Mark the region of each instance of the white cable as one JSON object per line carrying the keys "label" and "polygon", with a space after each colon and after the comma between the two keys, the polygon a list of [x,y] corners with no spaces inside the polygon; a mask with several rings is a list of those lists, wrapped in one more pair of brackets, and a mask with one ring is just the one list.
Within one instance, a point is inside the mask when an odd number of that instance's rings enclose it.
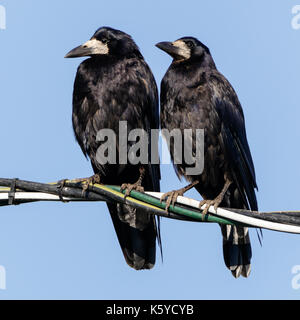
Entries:
{"label": "white cable", "polygon": [[[14,197],[14,199],[19,200],[31,200],[50,201],[59,201],[60,199],[60,197],[59,196],[46,193],[34,192],[15,192]],[[0,193],[0,200],[7,200],[9,196],[8,197],[8,193]],[[80,198],[77,199],[75,198],[61,197],[65,201],[83,200]]]}
{"label": "white cable", "polygon": [[[243,223],[254,227],[263,228],[271,230],[284,232],[291,233],[295,233],[300,234],[300,226],[296,226],[272,222],[256,218],[247,216],[226,210],[222,208],[218,208],[216,212],[213,206],[209,207],[209,212],[217,216],[229,219],[234,221]],[[186,205],[195,208],[199,209],[200,202],[196,200],[185,197],[179,196],[177,200],[178,203]],[[164,194],[157,192],[147,192],[145,193],[159,199]],[[205,205],[201,207],[202,210],[205,209]]]}
{"label": "white cable", "polygon": [[[218,208],[216,213],[212,205],[209,209],[209,212],[217,216],[229,219],[238,222],[246,224],[254,227],[263,228],[271,230],[284,232],[291,233],[295,233],[300,234],[300,226],[296,226],[273,222],[268,221],[260,219],[239,214],[222,208]],[[46,193],[34,192],[16,192],[14,198],[17,200],[29,200],[52,201],[61,201],[59,196]],[[185,197],[179,196],[177,202],[194,208],[199,209],[200,202],[196,200]],[[156,198],[160,199],[163,193],[157,192],[146,192],[146,194],[150,195]],[[8,200],[8,193],[0,193],[0,200]],[[79,201],[83,199],[77,198],[73,198],[63,197],[63,200],[68,201]],[[200,208],[204,210],[205,205]]]}

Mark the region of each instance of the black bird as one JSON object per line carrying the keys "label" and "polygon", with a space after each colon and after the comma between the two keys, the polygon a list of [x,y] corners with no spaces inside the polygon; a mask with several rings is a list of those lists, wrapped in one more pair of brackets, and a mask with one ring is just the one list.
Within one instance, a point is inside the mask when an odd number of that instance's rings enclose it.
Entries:
{"label": "black bird", "polygon": [[[258,210],[255,189],[257,188],[254,167],[246,136],[244,116],[242,108],[235,92],[228,80],[218,71],[208,48],[194,37],[183,37],[174,42],[160,42],[156,46],[170,55],[173,60],[161,83],[161,128],[171,130],[175,128],[184,129],[204,129],[204,169],[200,175],[186,175],[187,163],[174,164],[175,170],[180,179],[183,175],[191,184],[185,188],[167,193],[161,199],[168,199],[168,203],[176,201],[177,197],[194,186],[204,199],[200,206],[206,204],[205,213],[207,213],[210,205],[232,208]],[[243,276],[247,277],[250,273],[251,247],[247,228],[220,225],[223,236],[223,251],[225,263],[235,277]],[[172,160],[174,159],[174,150],[171,143],[170,151]],[[195,152],[195,138],[193,140],[193,152]]]}
{"label": "black bird", "polygon": [[[69,52],[65,57],[69,58],[89,56],[78,68],[74,85],[72,121],[76,139],[80,146],[85,156],[90,158],[95,175],[92,180],[105,184],[122,185],[132,190],[133,188],[160,191],[160,172],[159,165],[151,165],[149,161],[146,165],[129,163],[121,164],[119,160],[119,121],[127,121],[128,132],[134,129],[143,129],[149,134],[151,129],[159,129],[158,96],[156,83],[150,69],[132,38],[124,32],[107,27],[101,27],[95,33],[90,40]],[[141,212],[127,205],[107,203],[116,233],[125,258],[129,266],[135,269],[149,269],[154,266],[156,253],[156,238],[160,239],[159,232],[159,224],[155,220],[154,216]],[[117,160],[115,164],[111,163],[103,164],[97,157],[97,150],[104,143],[97,140],[97,133],[102,129],[111,129],[116,133],[117,151]],[[133,144],[126,141],[126,148]]]}

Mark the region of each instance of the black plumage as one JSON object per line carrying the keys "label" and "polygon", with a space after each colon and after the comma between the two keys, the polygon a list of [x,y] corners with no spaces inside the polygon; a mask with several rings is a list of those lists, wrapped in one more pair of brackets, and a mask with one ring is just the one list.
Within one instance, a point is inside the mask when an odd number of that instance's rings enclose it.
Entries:
{"label": "black plumage", "polygon": [[[127,121],[128,132],[133,129],[145,129],[149,134],[151,129],[157,129],[159,125],[158,96],[156,83],[150,69],[132,38],[124,32],[107,27],[103,27],[98,29],[88,42],[70,51],[65,57],[69,58],[74,57],[91,56],[87,60],[83,61],[78,68],[74,85],[73,98],[73,112],[72,116],[73,126],[76,138],[85,156],[89,156],[95,174],[99,175],[101,183],[115,185],[132,184],[138,180],[143,169],[141,184],[146,190],[160,191],[160,170],[158,165],[147,164],[143,166],[139,164],[119,164],[119,147],[118,143],[119,133],[119,121]],[[107,203],[121,248],[127,263],[134,269],[151,269],[155,263],[156,239],[160,235],[154,216],[141,212],[136,213],[136,209],[126,205]],[[100,129],[111,129],[116,133],[117,141],[117,162],[113,164],[102,164],[97,161],[97,151],[102,142],[96,141],[97,134]],[[129,142],[128,147],[133,144]]]}
{"label": "black plumage", "polygon": [[[257,210],[257,202],[255,193],[256,181],[254,167],[246,135],[243,111],[237,96],[234,90],[226,78],[218,71],[208,48],[198,40],[192,37],[185,37],[173,42],[158,42],[157,47],[165,51],[173,57],[173,61],[166,73],[161,84],[161,128],[171,130],[175,128],[186,129],[204,129],[204,171],[199,175],[186,175],[187,164],[173,164],[179,178],[184,177],[193,184],[176,192],[168,193],[169,199],[183,193],[193,185],[204,198],[200,205],[207,204],[207,210],[210,205],[232,208],[241,208]],[[225,264],[236,278],[241,274],[246,277],[250,274],[251,249],[249,236],[247,228],[220,225],[223,236],[223,249]],[[172,159],[174,151],[171,144],[170,150]],[[193,153],[195,148],[195,138],[193,144]]]}

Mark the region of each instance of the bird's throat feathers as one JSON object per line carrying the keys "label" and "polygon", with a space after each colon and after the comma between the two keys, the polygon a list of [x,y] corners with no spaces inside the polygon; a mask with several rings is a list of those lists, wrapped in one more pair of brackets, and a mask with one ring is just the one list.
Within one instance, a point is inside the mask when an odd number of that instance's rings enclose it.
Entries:
{"label": "bird's throat feathers", "polygon": [[172,66],[176,68],[184,68],[187,70],[191,70],[195,69],[204,68],[216,69],[216,67],[215,63],[213,59],[210,55],[203,55],[200,59],[199,57],[192,59],[194,58],[191,58],[187,60],[181,59],[183,60],[176,60],[174,59],[171,65]]}

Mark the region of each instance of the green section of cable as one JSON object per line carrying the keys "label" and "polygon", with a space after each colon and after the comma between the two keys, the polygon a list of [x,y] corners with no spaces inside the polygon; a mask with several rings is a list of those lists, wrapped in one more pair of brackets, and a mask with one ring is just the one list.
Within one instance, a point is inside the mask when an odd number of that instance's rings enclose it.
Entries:
{"label": "green section of cable", "polygon": [[[175,206],[171,205],[168,210],[174,213],[201,221],[206,222],[214,222],[224,224],[236,225],[233,221],[208,214],[204,217],[204,220],[202,220],[203,215],[202,214],[195,211],[190,210],[175,205]],[[138,192],[134,190],[133,189],[130,193],[130,197],[134,198],[141,201],[152,205],[165,210],[166,204],[165,202],[160,202],[160,200],[143,193]],[[115,186],[107,185],[107,187],[115,191],[120,192],[121,192],[120,187]],[[125,191],[122,192],[125,193]]]}

